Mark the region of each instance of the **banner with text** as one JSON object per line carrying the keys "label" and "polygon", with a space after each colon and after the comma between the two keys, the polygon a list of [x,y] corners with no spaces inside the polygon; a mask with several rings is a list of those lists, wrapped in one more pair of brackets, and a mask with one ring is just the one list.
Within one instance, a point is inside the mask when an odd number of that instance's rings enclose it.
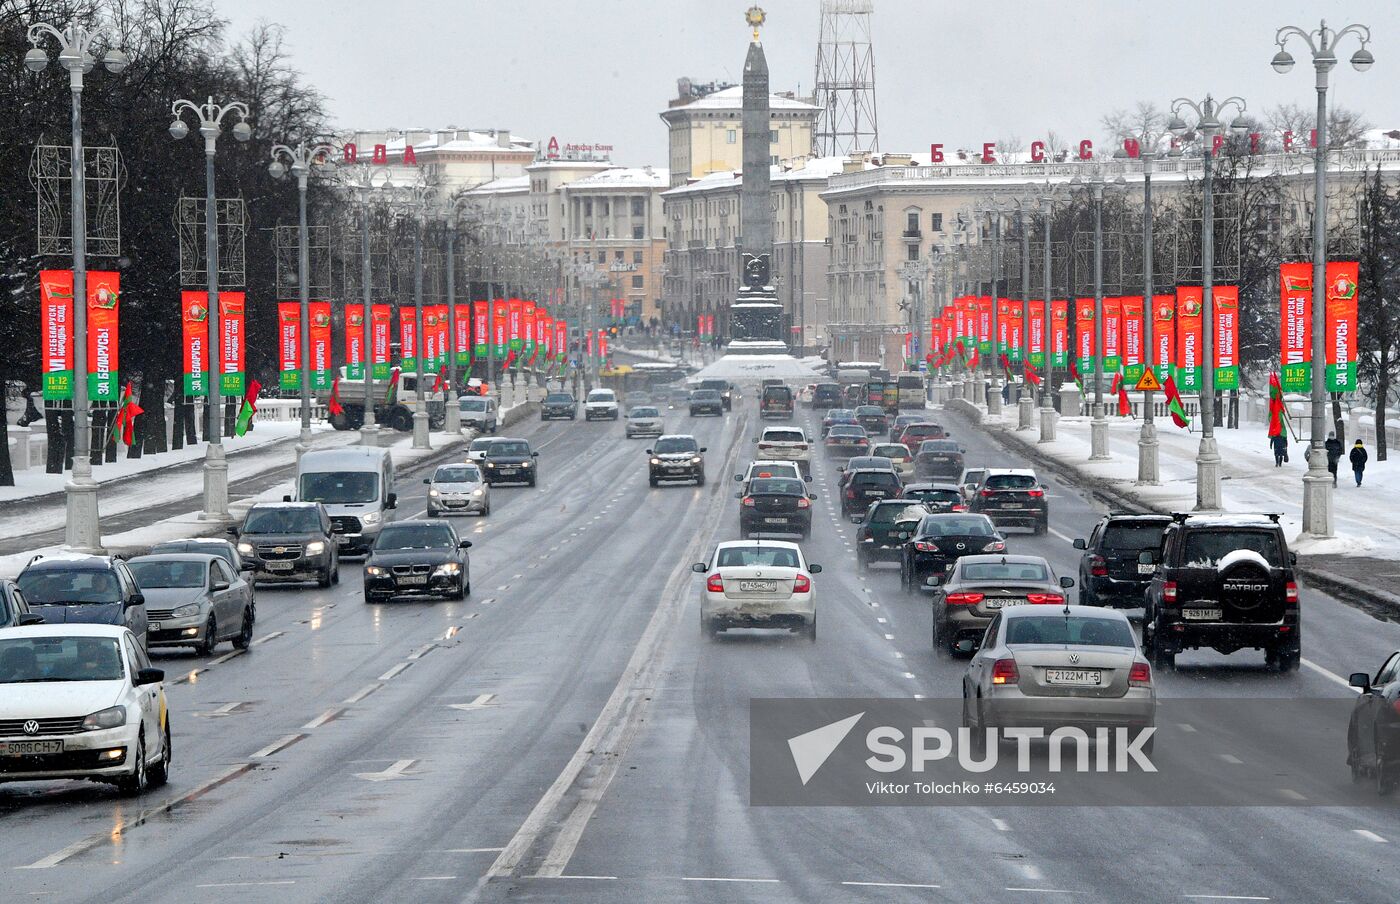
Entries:
{"label": "banner with text", "polygon": [[364,353],[366,324],[363,304],[346,304],[345,309],[345,363],[347,380],[363,380],[365,363]]}
{"label": "banner with text", "polygon": [[1357,262],[1329,262],[1326,269],[1326,349],[1325,392],[1355,392],[1357,375],[1358,297],[1359,266]]}
{"label": "banner with text", "polygon": [[119,395],[119,293],[120,273],[113,271],[88,271],[86,276],[87,302],[87,348],[88,390],[90,402],[117,402]]}
{"label": "banner with text", "polygon": [[194,291],[188,290],[181,293],[181,310],[183,357],[183,377],[182,390],[184,395],[193,398],[206,396],[209,376],[207,355],[209,310],[207,291]]}
{"label": "banner with text", "polygon": [[1239,309],[1238,286],[1215,286],[1212,291],[1214,320],[1214,360],[1213,385],[1215,390],[1236,390],[1240,388],[1239,347]]}
{"label": "banner with text", "polygon": [[329,390],[332,384],[331,313],[330,303],[323,301],[311,301],[307,307],[311,325],[309,334],[312,389],[318,391]]}
{"label": "banner with text", "polygon": [[301,327],[300,307],[298,302],[279,302],[277,306],[278,311],[279,387],[285,391],[299,390],[301,385],[300,331]]}
{"label": "banner with text", "polygon": [[219,372],[220,376],[220,395],[238,398],[244,396],[246,377],[246,335],[245,331],[246,295],[240,291],[219,291],[220,321],[219,337],[220,347]]}
{"label": "banner with text", "polygon": [[1204,335],[1203,312],[1203,289],[1199,286],[1177,287],[1176,299],[1177,343],[1174,377],[1176,387],[1180,393],[1199,392],[1203,384],[1203,355]]}
{"label": "banner with text", "polygon": [[370,360],[372,380],[387,380],[390,376],[392,308],[389,304],[372,304],[370,313],[371,325]]}
{"label": "banner with text", "polygon": [[69,270],[45,270],[40,272],[43,397],[46,401],[71,400],[74,392],[73,301],[73,273]]}
{"label": "banner with text", "polygon": [[1311,366],[1313,266],[1309,261],[1280,264],[1281,323],[1280,327],[1281,349],[1281,386],[1284,393],[1308,393],[1311,387]]}

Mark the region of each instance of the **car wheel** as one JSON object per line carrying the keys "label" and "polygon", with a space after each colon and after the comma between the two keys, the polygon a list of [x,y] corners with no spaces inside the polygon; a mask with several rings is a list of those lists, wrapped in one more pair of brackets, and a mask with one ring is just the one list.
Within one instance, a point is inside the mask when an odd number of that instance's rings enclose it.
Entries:
{"label": "car wheel", "polygon": [[705,484],[705,477],[702,473],[702,475],[698,476],[696,480],[696,487],[703,487]]}
{"label": "car wheel", "polygon": [[1048,520],[1042,520],[1037,522],[1033,528],[1033,534],[1038,536],[1046,534],[1048,529]]}
{"label": "car wheel", "polygon": [[168,716],[163,733],[163,744],[162,755],[157,764],[152,767],[149,772],[149,786],[154,788],[162,786],[167,783],[170,773],[170,768],[173,757],[173,750],[171,742],[171,734]]}
{"label": "car wheel", "polygon": [[211,612],[205,627],[204,636],[200,643],[196,644],[195,649],[198,655],[206,656],[212,654],[218,643],[217,623],[216,616]]}
{"label": "car wheel", "polygon": [[254,617],[252,608],[249,606],[244,609],[243,617],[240,632],[233,640],[233,644],[236,649],[245,650],[249,649],[251,645],[253,634]]}
{"label": "car wheel", "polygon": [[1156,667],[1174,669],[1176,654],[1173,652],[1168,652],[1162,649],[1154,640],[1151,650],[1151,656],[1152,664]]}
{"label": "car wheel", "polygon": [[149,786],[149,775],[147,770],[144,730],[138,736],[134,760],[134,768],[132,774],[118,779],[116,784],[121,793],[131,796],[135,796],[144,792]]}
{"label": "car wheel", "polygon": [[1280,672],[1289,672],[1298,670],[1300,663],[1300,653],[1297,651],[1281,651],[1276,654],[1277,665]]}
{"label": "car wheel", "polygon": [[317,585],[322,588],[328,588],[333,584],[332,575],[332,569],[330,565],[327,565],[323,573],[318,576]]}
{"label": "car wheel", "polygon": [[710,640],[717,640],[723,629],[717,619],[702,619],[701,627],[703,635]]}
{"label": "car wheel", "polygon": [[656,488],[659,484],[658,480],[654,477],[649,478],[649,483],[652,488]]}

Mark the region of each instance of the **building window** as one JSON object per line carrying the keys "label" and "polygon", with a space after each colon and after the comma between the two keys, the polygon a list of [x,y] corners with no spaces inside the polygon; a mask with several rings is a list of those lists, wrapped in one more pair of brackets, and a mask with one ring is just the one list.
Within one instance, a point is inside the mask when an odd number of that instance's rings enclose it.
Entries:
{"label": "building window", "polygon": [[943,217],[942,213],[931,213],[931,230],[935,232],[943,232]]}
{"label": "building window", "polygon": [[636,289],[640,289],[644,288],[644,276],[640,275],[634,275],[631,279],[632,288]]}
{"label": "building window", "polygon": [[920,228],[919,221],[919,214],[916,212],[909,212],[907,216],[906,233],[917,234]]}
{"label": "building window", "polygon": [[643,230],[643,226],[639,224],[632,226],[632,238],[635,240],[640,240],[644,238]]}
{"label": "building window", "polygon": [[584,215],[590,218],[593,214],[593,207],[591,199],[584,199]]}
{"label": "building window", "polygon": [[736,143],[737,137],[735,129],[728,129],[726,136],[726,142],[731,145]]}
{"label": "building window", "polygon": [[614,253],[614,259],[618,262],[622,262],[624,258],[624,252],[621,250],[616,250]]}
{"label": "building window", "polygon": [[643,251],[633,251],[633,263],[640,266],[643,262]]}
{"label": "building window", "polygon": [[778,141],[778,130],[770,130],[770,143],[776,144]]}
{"label": "building window", "polygon": [[907,260],[912,261],[916,261],[919,259],[920,251],[918,243],[910,243],[907,247]]}
{"label": "building window", "polygon": [[601,216],[610,216],[610,201],[604,200],[600,202],[601,204]]}
{"label": "building window", "polygon": [[631,216],[639,218],[645,215],[645,200],[639,197],[631,199]]}

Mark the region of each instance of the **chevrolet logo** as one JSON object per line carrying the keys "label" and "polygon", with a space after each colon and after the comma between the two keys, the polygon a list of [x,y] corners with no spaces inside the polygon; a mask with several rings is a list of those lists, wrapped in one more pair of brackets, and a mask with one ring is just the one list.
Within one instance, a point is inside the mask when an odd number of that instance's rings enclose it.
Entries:
{"label": "chevrolet logo", "polygon": [[23,732],[27,735],[36,735],[39,731],[39,723],[35,720],[30,719],[24,722],[22,726]]}
{"label": "chevrolet logo", "polygon": [[282,546],[278,546],[273,548],[272,552],[275,554],[284,554],[286,551],[286,547]]}

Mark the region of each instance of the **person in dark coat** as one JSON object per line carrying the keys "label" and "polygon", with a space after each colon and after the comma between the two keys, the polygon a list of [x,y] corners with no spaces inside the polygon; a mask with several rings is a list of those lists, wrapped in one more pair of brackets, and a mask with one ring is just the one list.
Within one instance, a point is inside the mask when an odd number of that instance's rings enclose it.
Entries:
{"label": "person in dark coat", "polygon": [[1325,445],[1328,469],[1333,478],[1334,488],[1337,484],[1338,464],[1343,451],[1341,443],[1336,437],[1335,432],[1329,432]]}
{"label": "person in dark coat", "polygon": [[1270,443],[1275,459],[1276,467],[1281,467],[1288,457],[1287,437],[1281,433],[1270,437]]}
{"label": "person in dark coat", "polygon": [[1361,487],[1364,472],[1368,458],[1368,453],[1363,444],[1362,439],[1357,439],[1349,457],[1350,462],[1355,478],[1357,487]]}

